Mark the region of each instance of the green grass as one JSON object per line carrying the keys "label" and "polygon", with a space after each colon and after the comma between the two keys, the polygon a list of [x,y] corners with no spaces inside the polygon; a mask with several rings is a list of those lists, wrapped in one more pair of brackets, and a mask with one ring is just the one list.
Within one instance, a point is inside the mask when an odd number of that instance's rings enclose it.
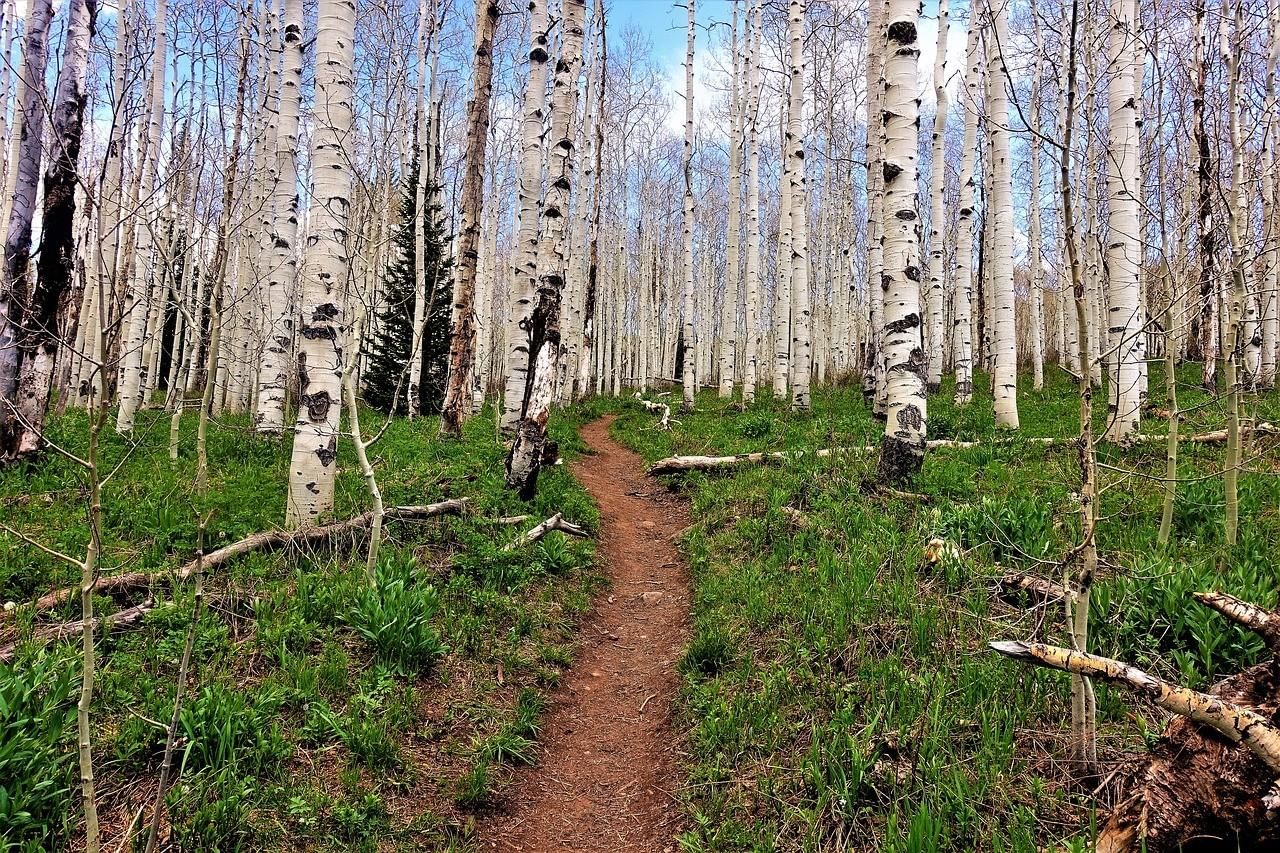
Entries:
{"label": "green grass", "polygon": [[[948,387],[930,401],[929,436],[985,441],[981,448],[931,452],[913,490],[931,496],[928,504],[871,494],[862,487],[876,473],[873,454],[849,454],[668,479],[692,501],[695,523],[683,539],[694,580],[694,636],[682,661],[681,725],[687,732],[684,802],[690,828],[683,840],[685,850],[1033,851],[1084,837],[1092,805],[1068,786],[1068,687],[1064,677],[1011,662],[988,651],[987,641],[1000,638],[1064,639],[1059,612],[1024,613],[994,599],[995,580],[1010,567],[1059,579],[1060,560],[1077,537],[1078,461],[1073,447],[1047,448],[1019,440],[1023,436],[1070,436],[1078,433],[1078,398],[1066,375],[1055,371],[1043,391],[1020,390],[1021,433],[997,432],[983,376],[972,406],[956,410]],[[1213,477],[1181,484],[1172,543],[1162,550],[1155,542],[1159,518],[1163,442],[1128,450],[1102,447],[1100,461],[1134,473],[1105,470],[1099,539],[1105,564],[1093,603],[1093,648],[1201,687],[1262,657],[1262,643],[1190,601],[1187,593],[1212,586],[1267,606],[1276,604],[1273,543],[1280,540],[1280,487],[1274,450],[1241,479],[1242,540],[1232,549],[1223,545],[1221,480]],[[856,390],[824,389],[813,393],[813,414],[799,417],[767,397],[743,412],[708,393],[667,432],[656,429],[653,416],[633,406],[620,415],[613,433],[652,461],[671,454],[718,454],[874,444],[882,431]],[[1109,758],[1143,749],[1145,734],[1161,730],[1160,713],[1101,688],[1102,753]],[[1189,368],[1180,383],[1184,435],[1223,425],[1222,404],[1192,387],[1198,378]],[[1183,446],[1183,477],[1203,476],[1221,465],[1222,446]],[[938,535],[963,547],[964,558],[923,567],[923,546]],[[1248,413],[1274,421],[1280,408],[1274,395],[1247,404]],[[1163,400],[1163,377],[1157,366],[1151,378],[1151,399]],[[803,511],[808,523],[799,529],[782,507]],[[1162,434],[1165,424],[1151,417],[1143,431]]]}
{"label": "green grass", "polygon": [[[441,441],[436,418],[395,421],[372,453],[387,506],[466,496],[473,502],[467,516],[388,525],[374,586],[368,584],[358,548],[247,556],[214,571],[207,581],[209,605],[198,627],[190,679],[180,723],[179,776],[168,797],[174,837],[186,850],[342,850],[435,849],[465,844],[477,808],[511,780],[511,766],[533,760],[544,693],[569,663],[575,626],[601,582],[590,540],[563,541],[557,534],[517,553],[499,550],[522,529],[494,526],[487,518],[528,513],[540,519],[556,511],[594,530],[596,507],[563,465],[543,472],[537,499],[523,504],[502,484],[503,449],[495,439],[492,410],[469,421],[462,441]],[[192,557],[199,513],[212,512],[206,547],[210,549],[282,522],[289,449],[287,442],[254,436],[245,418],[221,418],[209,432],[210,488],[205,496],[194,493],[194,418],[185,419],[179,464],[167,460],[167,416],[143,412],[132,444],[109,432],[104,438],[105,465],[116,471],[105,488],[104,573],[172,570]],[[0,666],[0,849],[59,849],[83,830],[74,769],[78,649],[23,647],[13,666]],[[98,683],[93,709],[94,744],[103,826],[123,826],[155,788],[178,665],[195,602],[189,583],[174,589],[174,605],[152,611],[137,630],[100,639]],[[80,473],[62,458],[51,454],[38,467],[0,472],[0,512],[6,523],[59,550],[81,554],[87,537]],[[76,579],[68,567],[0,533],[0,600],[24,601]],[[340,454],[335,518],[365,511],[369,501],[348,443]],[[575,428],[602,406],[559,412],[550,429],[566,456],[583,450]],[[51,422],[53,441],[82,453],[86,424],[83,414],[70,413]],[[71,602],[49,618],[76,618],[79,602]],[[98,597],[101,613],[130,603]],[[366,413],[365,431],[376,429],[382,418]],[[32,619],[24,615],[15,630],[25,636]]]}

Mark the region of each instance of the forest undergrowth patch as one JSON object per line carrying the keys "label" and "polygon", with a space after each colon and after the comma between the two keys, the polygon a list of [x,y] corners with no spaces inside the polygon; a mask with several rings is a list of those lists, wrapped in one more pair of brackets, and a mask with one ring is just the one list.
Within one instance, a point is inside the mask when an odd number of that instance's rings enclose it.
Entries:
{"label": "forest undergrowth patch", "polygon": [[[364,850],[469,848],[474,816],[509,782],[512,766],[533,761],[544,699],[573,657],[575,627],[601,584],[592,541],[549,536],[527,549],[503,550],[525,528],[556,511],[593,531],[598,520],[591,500],[561,465],[544,472],[536,500],[523,504],[502,484],[502,453],[489,411],[471,421],[461,442],[440,440],[437,419],[395,420],[373,452],[387,506],[466,496],[472,503],[465,515],[388,525],[374,584],[368,583],[358,542],[306,553],[251,554],[209,573],[181,718],[176,780],[167,797],[166,827],[180,850]],[[194,459],[167,460],[167,415],[144,411],[132,442],[105,436],[107,465],[117,469],[105,492],[104,573],[172,570],[192,558],[200,516],[208,516],[207,550],[277,525],[283,514],[289,445],[254,435],[245,418],[220,419],[210,430],[211,484],[204,496],[193,491]],[[21,641],[15,661],[0,671],[0,849],[62,849],[81,833],[73,790],[78,648],[27,643],[34,617],[22,607],[0,627],[1,639]],[[191,580],[151,591],[168,603],[148,613],[138,629],[99,639],[99,680],[93,708],[96,767],[104,842],[114,847],[154,799],[179,664],[195,602]],[[0,472],[0,504],[7,524],[57,549],[77,554],[88,533],[76,468],[52,453],[36,468]],[[66,566],[0,532],[0,600],[22,603],[74,580]],[[336,519],[366,510],[368,497],[353,459],[340,458]],[[576,428],[607,406],[601,402],[558,413],[551,434],[565,454],[580,452]],[[71,412],[52,423],[51,439],[75,453],[85,433],[84,415]],[[119,598],[97,596],[99,612],[110,614],[149,595],[141,590]],[[76,619],[74,600],[41,619]],[[530,514],[523,527],[494,525],[493,518]]]}
{"label": "forest undergrowth patch", "polygon": [[[988,651],[988,641],[1005,638],[1064,640],[1061,608],[1005,603],[995,594],[1004,571],[1017,570],[1061,581],[1064,557],[1078,537],[1078,460],[1073,446],[1038,446],[1023,437],[1078,435],[1078,398],[1067,376],[1050,374],[1045,389],[1020,395],[1021,433],[995,429],[984,376],[972,405],[957,410],[948,387],[930,398],[929,437],[977,440],[979,448],[931,451],[913,489],[926,501],[873,493],[874,455],[850,454],[667,478],[669,487],[687,492],[697,521],[683,539],[694,578],[694,637],[683,661],[682,723],[690,730],[683,801],[692,829],[682,840],[686,850],[1036,851],[1050,845],[1083,850],[1099,812],[1115,795],[1120,773],[1093,798],[1070,785],[1068,682],[1058,674],[1014,664]],[[1263,658],[1262,641],[1189,601],[1188,593],[1211,587],[1269,607],[1277,600],[1272,559],[1280,533],[1280,482],[1272,474],[1276,447],[1250,462],[1241,480],[1241,518],[1250,519],[1235,548],[1223,545],[1221,478],[1195,476],[1221,467],[1221,446],[1184,444],[1172,542],[1157,547],[1165,445],[1155,441],[1132,448],[1100,447],[1104,473],[1099,536],[1103,565],[1092,603],[1092,649],[1199,688]],[[856,388],[814,391],[812,415],[796,415],[766,395],[744,411],[705,392],[693,413],[677,414],[674,429],[665,432],[639,407],[621,414],[614,435],[652,461],[676,454],[723,454],[876,444],[882,430]],[[1166,723],[1164,713],[1100,687],[1100,750],[1109,771],[1133,764]],[[1180,390],[1185,434],[1222,427],[1222,405],[1200,391]],[[1250,402],[1250,416],[1275,421],[1279,407],[1274,395]],[[924,548],[934,536],[955,544],[957,552],[930,563]],[[1143,432],[1163,434],[1164,422],[1149,413]],[[1164,378],[1152,368],[1152,397],[1158,397]]]}

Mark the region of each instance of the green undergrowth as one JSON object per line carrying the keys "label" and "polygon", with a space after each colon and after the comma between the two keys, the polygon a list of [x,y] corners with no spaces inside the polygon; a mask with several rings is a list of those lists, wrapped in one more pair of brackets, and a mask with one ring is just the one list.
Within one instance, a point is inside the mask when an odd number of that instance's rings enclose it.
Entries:
{"label": "green undergrowth", "polygon": [[[544,471],[536,500],[523,504],[502,484],[503,449],[495,439],[491,409],[469,421],[462,441],[440,440],[437,419],[396,420],[371,452],[387,506],[466,496],[473,502],[466,516],[388,524],[374,584],[366,578],[363,551],[347,541],[335,549],[245,556],[210,573],[180,723],[176,781],[167,799],[174,840],[182,850],[415,850],[468,848],[475,817],[511,779],[513,767],[534,760],[543,701],[572,657],[575,626],[600,583],[591,542],[553,534],[531,547],[507,553],[502,547],[536,521],[557,511],[593,531],[598,521],[594,504],[562,465]],[[246,418],[220,418],[209,431],[210,486],[206,495],[194,493],[194,418],[183,424],[181,459],[171,466],[167,452],[167,415],[143,412],[132,443],[109,432],[104,438],[105,469],[114,471],[104,491],[103,573],[170,571],[193,557],[199,516],[208,514],[207,550],[282,523],[289,444],[252,434]],[[79,689],[78,647],[24,644],[12,666],[0,665],[0,850],[60,850],[83,830],[75,770],[75,702]],[[134,631],[99,639],[93,732],[102,824],[113,840],[154,793],[180,658],[195,605],[192,583],[155,586],[160,605]],[[66,459],[52,453],[35,467],[0,472],[0,514],[6,524],[53,548],[80,556],[87,538],[82,476]],[[0,600],[22,603],[76,579],[74,569],[0,532]],[[369,499],[347,443],[339,456],[336,519],[365,511]],[[567,457],[583,451],[576,428],[605,407],[596,403],[557,414],[550,431]],[[51,439],[73,453],[83,454],[87,429],[84,414],[70,413],[51,422]],[[141,591],[131,598],[96,597],[97,612],[107,614],[144,598]],[[34,620],[21,606],[7,634],[28,637]],[[519,527],[495,525],[493,519],[518,514],[534,516]],[[47,618],[75,619],[79,605],[74,600]],[[380,416],[365,415],[366,433],[380,425]]]}
{"label": "green undergrowth", "polygon": [[[876,471],[873,454],[853,453],[667,479],[692,501],[694,524],[682,540],[694,573],[693,638],[681,662],[683,687],[680,719],[687,733],[684,850],[1035,851],[1054,844],[1082,844],[1096,813],[1070,784],[1066,677],[1003,659],[986,648],[993,639],[1064,640],[1060,611],[1011,606],[995,597],[998,577],[1008,569],[1061,579],[1061,561],[1078,536],[1078,461],[1074,446],[1038,446],[1023,437],[1078,435],[1078,398],[1068,376],[1051,372],[1044,391],[1020,390],[1021,433],[996,431],[985,376],[970,407],[954,408],[949,384],[929,401],[929,436],[982,441],[976,449],[931,451],[913,489],[928,501],[879,494],[866,487]],[[1156,442],[1129,449],[1100,447],[1104,483],[1099,538],[1104,564],[1093,602],[1092,648],[1200,688],[1261,658],[1262,644],[1191,601],[1190,592],[1213,587],[1265,605],[1275,605],[1274,543],[1280,540],[1280,481],[1275,448],[1250,462],[1241,480],[1241,539],[1233,549],[1223,543],[1221,445],[1184,446],[1172,543],[1157,547],[1165,444]],[[882,432],[857,389],[824,389],[813,393],[813,413],[797,416],[767,397],[742,411],[707,393],[666,432],[638,405],[623,411],[613,433],[651,461],[673,454],[718,454],[873,444]],[[1109,763],[1143,748],[1165,723],[1161,713],[1101,687],[1101,751]],[[1222,403],[1191,387],[1197,378],[1190,368],[1181,378],[1184,435],[1224,425]],[[923,548],[935,536],[956,544],[960,554],[926,562]],[[1250,415],[1274,421],[1280,408],[1274,395],[1245,404]],[[1157,367],[1151,378],[1151,399],[1163,400],[1163,378]],[[1164,434],[1164,423],[1149,413],[1143,432]]]}

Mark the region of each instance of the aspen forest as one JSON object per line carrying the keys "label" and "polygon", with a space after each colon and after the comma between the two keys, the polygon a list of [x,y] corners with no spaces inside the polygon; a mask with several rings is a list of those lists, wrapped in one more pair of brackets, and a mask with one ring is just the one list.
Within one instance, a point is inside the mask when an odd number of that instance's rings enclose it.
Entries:
{"label": "aspen forest", "polygon": [[0,0],[0,852],[311,851],[1078,853],[1246,853],[1280,848],[1280,0]]}

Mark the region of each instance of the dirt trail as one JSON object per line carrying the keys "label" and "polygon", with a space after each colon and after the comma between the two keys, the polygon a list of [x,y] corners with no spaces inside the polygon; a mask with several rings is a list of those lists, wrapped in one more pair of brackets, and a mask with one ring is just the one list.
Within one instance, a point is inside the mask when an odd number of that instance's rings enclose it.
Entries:
{"label": "dirt trail", "polygon": [[580,630],[580,652],[553,700],[541,737],[542,749],[538,764],[518,775],[502,811],[480,830],[482,851],[618,851],[650,853],[675,850],[679,818],[672,798],[677,782],[676,758],[677,740],[671,725],[671,708],[678,684],[675,665],[688,636],[688,571],[672,539],[688,524],[687,504],[646,478],[641,458],[618,444],[607,434],[612,417],[585,426],[581,435],[594,454],[574,463],[573,472],[599,505],[601,517],[598,552],[611,583]]}

